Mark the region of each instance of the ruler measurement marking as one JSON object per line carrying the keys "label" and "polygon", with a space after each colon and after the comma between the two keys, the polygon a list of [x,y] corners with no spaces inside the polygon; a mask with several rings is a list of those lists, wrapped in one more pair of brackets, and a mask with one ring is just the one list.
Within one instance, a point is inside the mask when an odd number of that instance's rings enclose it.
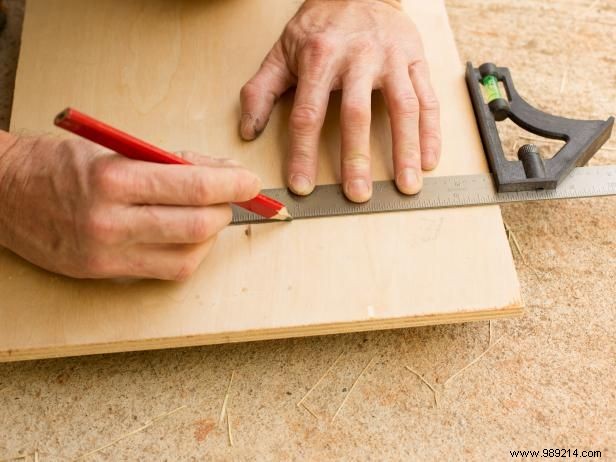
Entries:
{"label": "ruler measurement marking", "polygon": [[[295,219],[367,214],[375,213],[486,205],[532,201],[539,201],[616,195],[616,165],[594,167],[578,167],[570,175],[556,190],[544,190],[497,193],[490,174],[469,175],[449,177],[428,177],[424,179],[424,188],[417,196],[405,196],[398,191],[392,181],[375,182],[373,188],[373,198],[368,203],[356,204],[345,199],[339,184],[318,186],[312,195],[304,197],[295,196],[285,188],[271,189],[262,192],[286,204],[290,213]],[[264,219],[243,209],[233,206],[233,224],[262,223],[273,221]]]}

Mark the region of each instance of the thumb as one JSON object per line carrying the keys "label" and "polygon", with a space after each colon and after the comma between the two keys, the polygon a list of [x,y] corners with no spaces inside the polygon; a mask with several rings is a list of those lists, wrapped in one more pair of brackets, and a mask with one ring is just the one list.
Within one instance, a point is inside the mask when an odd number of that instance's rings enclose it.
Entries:
{"label": "thumb", "polygon": [[278,98],[293,84],[295,79],[289,70],[285,60],[281,42],[278,41],[267,56],[258,71],[242,88],[240,94],[241,111],[240,134],[244,140],[253,140],[262,132],[267,124],[274,105]]}

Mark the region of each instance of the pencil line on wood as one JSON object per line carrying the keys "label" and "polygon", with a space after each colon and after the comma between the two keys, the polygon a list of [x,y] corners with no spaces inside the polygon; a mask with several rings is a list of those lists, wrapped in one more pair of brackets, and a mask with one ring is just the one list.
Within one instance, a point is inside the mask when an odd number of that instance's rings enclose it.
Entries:
{"label": "pencil line on wood", "polygon": [[27,456],[16,456],[6,459],[0,459],[0,462],[14,462],[20,460],[27,460]]}
{"label": "pencil line on wood", "polygon": [[498,340],[495,341],[493,345],[490,346],[482,353],[476,358],[460,370],[453,375],[443,383],[443,386],[446,386],[449,382],[469,368],[478,362],[502,340],[505,336],[501,336]]}
{"label": "pencil line on wood", "polygon": [[301,406],[305,409],[314,417],[318,420],[320,420],[319,416],[311,409],[305,404],[307,403],[301,403]]}
{"label": "pencil line on wood", "polygon": [[349,397],[352,393],[357,384],[366,371],[368,370],[376,358],[376,356],[371,359],[358,376],[355,380],[347,394],[345,396],[342,402],[336,411],[331,421],[331,422],[335,422],[334,421],[344,406]]}
{"label": "pencil line on wood", "polygon": [[228,437],[229,443],[231,447],[234,447],[234,442],[232,434],[231,425],[231,421],[229,411],[228,413],[228,409],[226,412],[227,421],[227,425]]}
{"label": "pencil line on wood", "polygon": [[219,425],[223,423],[226,410],[230,392],[231,387],[235,372],[236,371],[232,371],[231,375],[226,392],[223,402],[219,419]]}
{"label": "pencil line on wood", "polygon": [[439,404],[437,396],[437,392],[435,388],[418,372],[407,365],[405,368],[415,375],[432,391],[434,399],[435,407],[438,408]]}
{"label": "pencil line on wood", "polygon": [[101,451],[127,438],[145,430],[161,419],[166,418],[188,407],[184,405],[173,410],[155,417],[142,426],[126,434],[119,437],[107,444],[103,446],[97,448],[73,459],[73,461],[81,460],[85,458]]}
{"label": "pencil line on wood", "polygon": [[308,391],[300,400],[297,404],[298,408],[307,398],[319,385],[324,379],[333,369],[342,357],[344,355],[344,351],[339,354],[339,355],[336,359],[324,373],[318,380]]}

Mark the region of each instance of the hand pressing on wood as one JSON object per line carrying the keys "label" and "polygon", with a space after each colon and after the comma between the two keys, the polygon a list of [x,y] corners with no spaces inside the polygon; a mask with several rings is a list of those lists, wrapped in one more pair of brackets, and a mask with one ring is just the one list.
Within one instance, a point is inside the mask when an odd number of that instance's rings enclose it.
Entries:
{"label": "hand pressing on wood", "polygon": [[139,277],[172,280],[184,280],[193,273],[210,250],[217,234],[230,222],[232,215],[229,203],[250,200],[260,192],[260,179],[234,161],[209,158],[190,153],[182,154],[186,159],[198,165],[164,165],[132,160],[105,152],[94,144],[81,140],[62,140],[50,137],[15,138],[0,131],[0,243],[31,262],[48,270],[79,278]]}
{"label": "hand pressing on wood", "polygon": [[368,201],[372,193],[370,156],[371,93],[375,88],[382,92],[390,115],[393,143],[393,159],[396,185],[405,194],[415,194],[422,188],[422,170],[433,170],[439,162],[441,143],[439,105],[432,87],[420,37],[411,19],[399,8],[394,0],[307,0],[289,23],[255,75],[241,90],[241,136],[247,140],[255,139],[265,127],[276,100],[291,86],[297,85],[294,103],[289,122],[290,138],[288,166],[288,184],[293,192],[303,195],[311,193],[315,187],[318,145],[331,90],[342,89],[341,121],[341,167],[343,188],[348,198],[357,202]]}

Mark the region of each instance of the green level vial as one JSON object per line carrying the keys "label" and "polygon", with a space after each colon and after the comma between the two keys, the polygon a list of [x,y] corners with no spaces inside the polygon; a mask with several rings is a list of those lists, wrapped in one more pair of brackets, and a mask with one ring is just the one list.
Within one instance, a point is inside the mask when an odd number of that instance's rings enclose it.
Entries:
{"label": "green level vial", "polygon": [[502,99],[503,97],[500,90],[498,80],[495,76],[491,75],[486,75],[482,80],[483,87],[485,88],[488,100],[488,104],[489,103],[497,99]]}

